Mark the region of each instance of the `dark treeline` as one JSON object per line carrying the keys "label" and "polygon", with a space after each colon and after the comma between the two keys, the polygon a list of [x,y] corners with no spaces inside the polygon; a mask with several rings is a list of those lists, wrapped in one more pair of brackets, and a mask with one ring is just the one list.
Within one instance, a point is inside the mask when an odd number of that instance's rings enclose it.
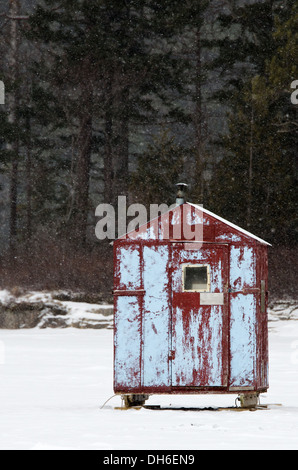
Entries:
{"label": "dark treeline", "polygon": [[266,0],[188,0],[184,2],[173,0],[4,0],[0,7],[0,78],[6,87],[6,105],[0,107],[1,222],[1,270],[3,284],[21,284],[43,288],[81,288],[94,291],[110,287],[111,265],[111,247],[107,241],[98,241],[95,236],[95,207],[102,202],[117,205],[117,196],[126,195],[129,202],[171,204],[175,199],[175,184],[183,179],[189,184],[188,199],[205,207],[265,239],[292,259],[297,241],[297,105],[291,103],[291,83],[298,79],[297,50],[297,2]]}

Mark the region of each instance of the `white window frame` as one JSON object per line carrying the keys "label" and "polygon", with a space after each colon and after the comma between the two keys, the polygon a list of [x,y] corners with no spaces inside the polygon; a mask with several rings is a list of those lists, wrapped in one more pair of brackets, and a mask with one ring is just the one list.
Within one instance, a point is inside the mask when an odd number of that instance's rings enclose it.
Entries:
{"label": "white window frame", "polygon": [[[182,267],[182,292],[210,292],[211,285],[210,278],[210,265],[208,264],[183,264]],[[206,289],[202,289],[186,290],[184,287],[185,276],[185,272],[186,268],[204,268],[202,267],[207,268],[207,287]]]}

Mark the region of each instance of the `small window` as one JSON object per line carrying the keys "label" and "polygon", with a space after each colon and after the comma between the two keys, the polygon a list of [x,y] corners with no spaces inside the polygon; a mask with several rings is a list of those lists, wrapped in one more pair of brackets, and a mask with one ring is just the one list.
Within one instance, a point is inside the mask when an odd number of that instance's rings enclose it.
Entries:
{"label": "small window", "polygon": [[209,270],[209,265],[196,265],[188,266],[183,266],[183,291],[206,292],[210,291]]}

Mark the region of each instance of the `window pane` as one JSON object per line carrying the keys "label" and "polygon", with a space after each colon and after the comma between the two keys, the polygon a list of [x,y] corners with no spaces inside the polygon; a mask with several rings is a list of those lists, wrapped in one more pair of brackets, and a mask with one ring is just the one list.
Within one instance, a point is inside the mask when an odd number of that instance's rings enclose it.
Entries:
{"label": "window pane", "polygon": [[184,267],[184,291],[204,291],[208,290],[208,266],[190,267]]}

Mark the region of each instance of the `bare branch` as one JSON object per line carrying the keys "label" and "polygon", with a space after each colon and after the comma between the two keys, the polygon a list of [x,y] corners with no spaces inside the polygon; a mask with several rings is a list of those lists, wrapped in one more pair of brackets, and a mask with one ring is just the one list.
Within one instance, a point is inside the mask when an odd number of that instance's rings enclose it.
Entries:
{"label": "bare branch", "polygon": [[284,127],[292,125],[298,127],[298,122],[296,121],[289,121],[285,122],[273,123],[274,126],[281,127],[286,126]]}
{"label": "bare branch", "polygon": [[2,13],[1,15],[0,13],[0,17],[3,17],[7,19],[19,21],[17,20],[28,20],[30,17],[26,15],[25,17],[25,15],[19,16],[12,16],[6,13]]}

